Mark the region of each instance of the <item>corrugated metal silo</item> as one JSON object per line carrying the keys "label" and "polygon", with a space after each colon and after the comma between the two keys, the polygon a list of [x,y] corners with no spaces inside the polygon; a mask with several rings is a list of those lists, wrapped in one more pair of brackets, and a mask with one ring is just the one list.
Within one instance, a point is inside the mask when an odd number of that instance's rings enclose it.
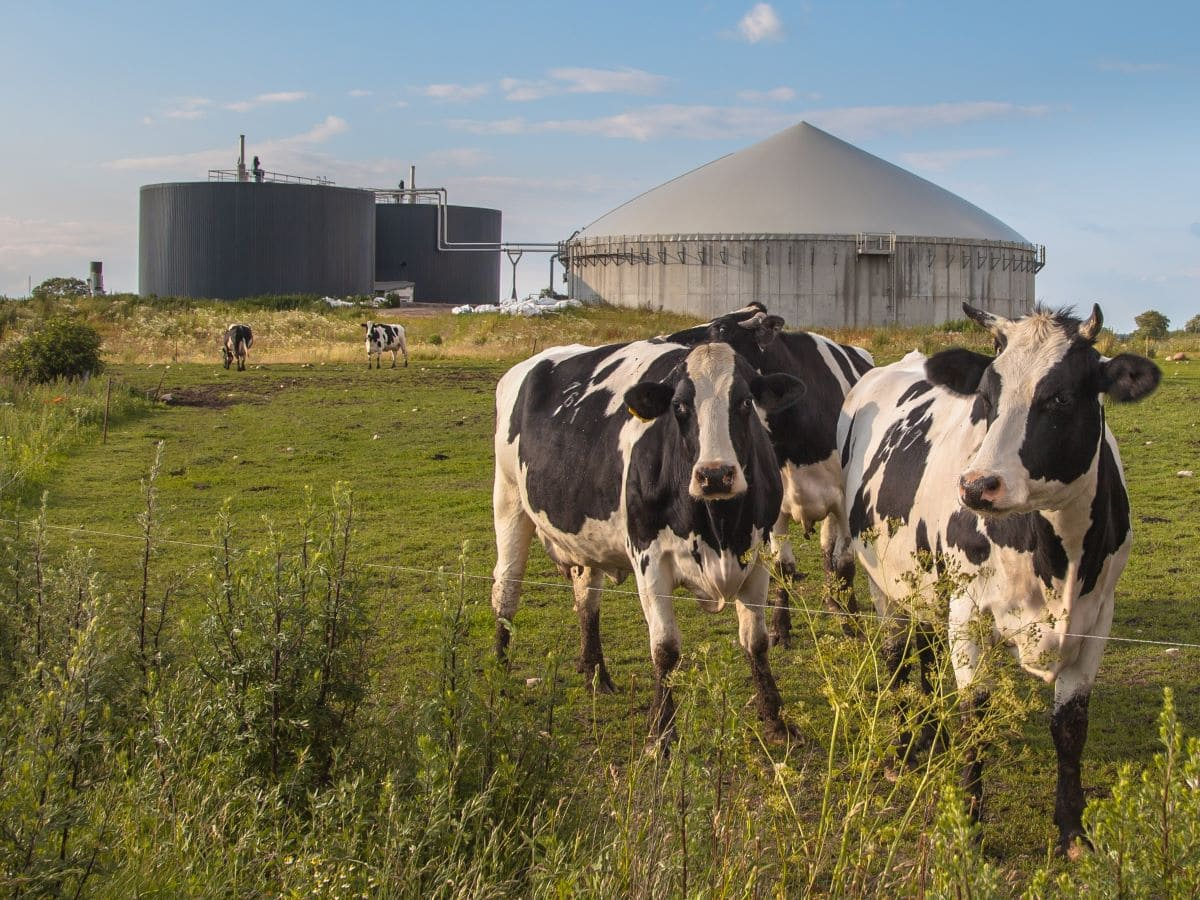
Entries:
{"label": "corrugated metal silo", "polygon": [[231,299],[249,296],[312,293],[339,297],[373,293],[375,262],[375,197],[374,192],[314,184],[224,182],[161,183],[142,187],[140,197],[139,292],[144,295]]}
{"label": "corrugated metal silo", "polygon": [[[431,203],[381,203],[376,206],[376,282],[410,281],[414,283],[414,300],[419,302],[450,303],[496,303],[499,293],[500,267],[501,211],[492,209],[452,205],[439,206]],[[488,249],[455,249],[455,245],[488,244]],[[439,208],[445,217],[443,241],[439,241]]]}

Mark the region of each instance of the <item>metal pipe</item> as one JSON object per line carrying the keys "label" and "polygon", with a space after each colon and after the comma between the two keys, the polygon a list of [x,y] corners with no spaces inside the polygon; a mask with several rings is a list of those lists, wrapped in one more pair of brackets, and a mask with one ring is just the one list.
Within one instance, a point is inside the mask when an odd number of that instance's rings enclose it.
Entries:
{"label": "metal pipe", "polygon": [[245,164],[245,134],[239,135],[239,154],[237,167],[238,181],[242,182],[249,181]]}

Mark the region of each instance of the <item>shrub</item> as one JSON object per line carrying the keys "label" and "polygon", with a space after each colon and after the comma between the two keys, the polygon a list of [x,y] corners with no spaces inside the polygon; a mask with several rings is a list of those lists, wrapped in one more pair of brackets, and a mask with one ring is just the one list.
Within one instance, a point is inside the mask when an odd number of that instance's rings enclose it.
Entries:
{"label": "shrub", "polygon": [[100,353],[101,338],[96,329],[84,322],[63,316],[54,316],[39,325],[31,334],[7,348],[0,360],[0,370],[16,380],[41,384],[64,378],[69,381],[97,374],[103,369]]}
{"label": "shrub", "polygon": [[1137,334],[1147,339],[1165,339],[1168,334],[1170,322],[1169,318],[1157,310],[1148,310],[1136,316],[1134,320],[1137,327]]}
{"label": "shrub", "polygon": [[90,296],[91,292],[86,282],[74,277],[52,277],[42,282],[32,289],[32,297],[36,299],[75,298]]}

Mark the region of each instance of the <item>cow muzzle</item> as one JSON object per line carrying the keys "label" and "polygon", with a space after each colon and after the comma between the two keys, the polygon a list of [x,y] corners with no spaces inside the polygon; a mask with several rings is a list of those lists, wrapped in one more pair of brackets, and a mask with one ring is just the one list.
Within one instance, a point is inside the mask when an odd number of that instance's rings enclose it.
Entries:
{"label": "cow muzzle", "polygon": [[963,505],[975,511],[994,511],[1004,506],[1007,498],[1007,493],[1004,481],[1000,476],[992,474],[983,474],[970,470],[959,477],[959,496]]}
{"label": "cow muzzle", "polygon": [[705,500],[730,499],[746,491],[746,483],[739,466],[716,463],[698,464],[694,469],[690,493],[696,498]]}

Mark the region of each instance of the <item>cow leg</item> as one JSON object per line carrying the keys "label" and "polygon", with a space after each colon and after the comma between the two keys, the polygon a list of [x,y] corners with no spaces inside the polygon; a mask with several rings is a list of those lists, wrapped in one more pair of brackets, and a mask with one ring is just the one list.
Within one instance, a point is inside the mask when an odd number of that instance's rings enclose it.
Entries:
{"label": "cow leg", "polygon": [[404,367],[408,367],[409,361],[406,344],[406,342],[402,340],[399,348],[403,355]]}
{"label": "cow leg", "polygon": [[497,547],[497,561],[494,569],[491,603],[497,619],[495,637],[496,654],[501,660],[505,660],[510,637],[510,625],[519,603],[521,584],[525,572],[530,544],[534,534],[534,524],[523,509],[518,488],[498,473],[493,492],[494,521]]}
{"label": "cow leg", "polygon": [[791,614],[791,588],[796,576],[796,566],[793,549],[788,534],[790,518],[782,512],[772,531],[771,540],[772,550],[778,558],[782,580],[778,590],[773,610],[768,639],[769,647],[780,646],[788,649],[791,644],[792,619]]}
{"label": "cow leg", "polygon": [[754,566],[743,585],[736,602],[739,630],[739,642],[747,655],[756,692],[756,706],[768,739],[774,741],[784,741],[800,737],[784,721],[781,714],[783,704],[769,664],[768,655],[769,644],[764,613],[765,602],[769,591],[769,572],[760,560]]}
{"label": "cow leg", "polygon": [[980,719],[987,705],[988,693],[973,686],[983,651],[972,634],[979,629],[975,601],[969,596],[957,596],[951,599],[948,626],[951,658],[953,662],[963,732],[967,739],[961,783],[967,798],[969,811],[973,821],[979,821],[982,816],[983,786],[982,781],[983,769],[982,750],[976,737],[970,734],[970,727]]}
{"label": "cow leg", "polygon": [[[1090,694],[1106,642],[1102,640],[1084,640],[1074,665],[1060,673],[1055,683],[1055,699],[1050,725],[1057,756],[1057,782],[1054,821],[1059,830],[1058,851],[1074,859],[1080,851],[1077,841],[1084,846],[1091,847],[1082,826],[1082,812],[1085,805],[1081,781],[1081,759],[1087,737]],[[1100,638],[1107,637],[1111,625],[1112,603],[1110,594],[1107,606],[1103,608],[1092,634]]]}
{"label": "cow leg", "polygon": [[[897,621],[893,619],[889,624],[889,632],[882,645],[881,654],[889,680],[886,687],[888,691],[897,691],[907,682],[911,674],[911,656],[915,632],[907,621]],[[908,701],[901,698],[896,700],[896,709],[901,726],[893,745],[893,759],[889,764],[889,768],[907,765],[913,749],[913,737],[909,719],[910,710]]]}
{"label": "cow leg", "polygon": [[[968,802],[968,810],[973,822],[980,822],[983,814],[983,749],[976,738],[968,733],[967,745],[965,749],[961,783]],[[965,731],[969,732],[970,728],[981,720],[986,711],[990,694],[986,690],[968,690],[968,694],[960,699],[960,711]]]}
{"label": "cow leg", "polygon": [[681,651],[681,637],[674,614],[672,594],[674,583],[664,570],[665,562],[651,564],[644,574],[639,566],[635,570],[641,603],[647,624],[655,678],[655,695],[651,710],[651,731],[661,749],[666,750],[675,736],[675,706],[669,679],[678,664]]}
{"label": "cow leg", "polygon": [[600,638],[600,603],[603,572],[590,567],[571,567],[576,611],[579,617],[581,642],[577,671],[585,675],[596,690],[606,693],[615,693],[616,688],[606,669]]}
{"label": "cow leg", "polygon": [[1059,829],[1058,852],[1065,854],[1077,853],[1073,846],[1077,838],[1088,844],[1082,825],[1084,799],[1081,781],[1081,758],[1087,735],[1090,692],[1084,691],[1062,701],[1056,696],[1050,726],[1057,757],[1057,781],[1054,820]]}
{"label": "cow leg", "polygon": [[390,351],[391,353],[391,364],[390,368],[396,368],[396,351],[394,348]]}
{"label": "cow leg", "polygon": [[826,576],[826,606],[828,610],[842,619],[841,627],[844,634],[851,637],[862,637],[863,633],[857,619],[858,606],[853,588],[856,569],[847,525],[840,510],[832,510],[821,523],[821,541],[823,565]]}

